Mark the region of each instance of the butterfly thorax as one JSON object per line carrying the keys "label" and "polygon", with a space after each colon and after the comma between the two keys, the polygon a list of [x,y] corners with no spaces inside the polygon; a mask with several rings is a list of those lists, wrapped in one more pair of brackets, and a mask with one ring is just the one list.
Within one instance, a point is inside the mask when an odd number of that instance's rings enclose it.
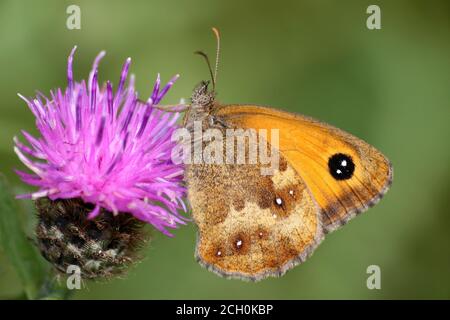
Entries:
{"label": "butterfly thorax", "polygon": [[191,98],[192,104],[201,107],[206,111],[212,107],[214,105],[215,99],[216,94],[214,90],[209,90],[208,87],[209,85],[209,81],[201,81],[195,88],[191,96]]}

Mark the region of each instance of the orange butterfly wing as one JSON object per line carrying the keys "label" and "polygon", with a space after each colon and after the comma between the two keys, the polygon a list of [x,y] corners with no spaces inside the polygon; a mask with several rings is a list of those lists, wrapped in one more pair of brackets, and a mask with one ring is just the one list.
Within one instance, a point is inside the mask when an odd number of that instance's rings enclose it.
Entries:
{"label": "orange butterfly wing", "polygon": [[[357,214],[366,210],[378,202],[387,191],[392,181],[392,167],[388,159],[371,145],[339,129],[307,117],[266,107],[247,105],[224,105],[217,109],[215,115],[238,128],[269,129],[279,129],[279,148],[281,153],[304,181],[321,210],[323,224],[326,232],[330,232],[345,223]],[[342,154],[349,155],[354,163],[354,172],[350,179],[337,180],[330,172],[329,161],[334,154]]]}

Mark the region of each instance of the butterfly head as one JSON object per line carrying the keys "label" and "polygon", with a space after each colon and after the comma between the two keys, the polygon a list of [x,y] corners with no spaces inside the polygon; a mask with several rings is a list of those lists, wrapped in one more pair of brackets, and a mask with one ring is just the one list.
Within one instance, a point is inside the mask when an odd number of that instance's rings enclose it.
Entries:
{"label": "butterfly head", "polygon": [[203,107],[205,110],[210,108],[214,104],[216,93],[214,89],[211,90],[207,87],[209,87],[210,81],[201,81],[195,88],[193,92],[191,97],[192,105],[198,106],[199,107]]}

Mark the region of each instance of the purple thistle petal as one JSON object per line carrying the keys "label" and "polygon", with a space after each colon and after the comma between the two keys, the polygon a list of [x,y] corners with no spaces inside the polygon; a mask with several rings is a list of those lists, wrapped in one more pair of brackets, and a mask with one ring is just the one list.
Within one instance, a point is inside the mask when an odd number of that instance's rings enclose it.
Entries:
{"label": "purple thistle petal", "polygon": [[161,80],[160,78],[160,74],[158,72],[157,78],[155,82],[154,88],[150,98],[154,101],[157,99],[160,88],[160,84]]}
{"label": "purple thistle petal", "polygon": [[104,118],[106,117],[102,117],[100,126],[97,133],[96,143],[96,146],[99,146],[102,140],[103,136],[104,128],[106,119]]}
{"label": "purple thistle petal", "polygon": [[108,113],[112,120],[114,115],[113,102],[113,90],[112,85],[110,81],[107,81],[107,97]]}
{"label": "purple thistle petal", "polygon": [[136,108],[138,100],[137,93],[131,103],[131,106],[127,113],[125,120],[122,126],[122,131],[125,131],[127,128],[130,122]]}
{"label": "purple thistle petal", "polygon": [[31,170],[36,174],[39,176],[41,176],[43,175],[43,171],[40,169],[39,169],[37,165],[31,161],[21,152],[19,148],[15,147],[14,146],[14,150],[17,155],[22,162]]}
{"label": "purple thistle petal", "polygon": [[36,158],[43,159],[45,159],[45,155],[42,153],[36,151],[21,143],[16,136],[13,139],[13,140],[16,145],[21,151],[26,153]]}
{"label": "purple thistle petal", "polygon": [[163,98],[173,85],[175,82],[179,77],[179,75],[177,74],[171,79],[161,91],[158,95],[156,99],[154,99],[155,102],[153,103],[157,104],[159,103],[162,98]]}
{"label": "purple thistle petal", "polygon": [[114,105],[117,105],[120,101],[120,97],[121,99],[122,92],[128,73],[129,67],[131,63],[131,58],[129,57],[124,64],[122,70],[118,87],[114,101]]}
{"label": "purple thistle petal", "polygon": [[94,210],[89,213],[88,218],[88,219],[92,219],[96,217],[97,217],[100,212],[100,206],[101,205],[97,204],[94,209]]}
{"label": "purple thistle petal", "polygon": [[95,70],[92,78],[91,85],[91,90],[90,88],[91,94],[91,101],[90,99],[91,112],[94,112],[95,108],[96,101],[97,83],[97,78],[98,72],[99,71]]}
{"label": "purple thistle petal", "polygon": [[106,52],[105,51],[101,51],[96,57],[92,66],[92,68],[89,77],[89,84],[90,82],[91,84],[94,73],[98,70],[98,68],[100,62],[106,54]]}
{"label": "purple thistle petal", "polygon": [[67,74],[68,84],[69,96],[71,96],[73,91],[73,69],[72,67],[73,63],[73,59],[77,46],[74,46],[68,58]]}
{"label": "purple thistle petal", "polygon": [[78,94],[78,96],[76,104],[76,130],[78,133],[81,129],[82,122],[82,118],[81,114],[82,110],[81,110],[83,106],[82,105],[82,95],[81,90]]}
{"label": "purple thistle petal", "polygon": [[146,108],[143,119],[138,132],[137,134],[137,138],[140,138],[144,131],[146,127],[151,114],[153,110],[153,100],[150,98],[145,105]]}

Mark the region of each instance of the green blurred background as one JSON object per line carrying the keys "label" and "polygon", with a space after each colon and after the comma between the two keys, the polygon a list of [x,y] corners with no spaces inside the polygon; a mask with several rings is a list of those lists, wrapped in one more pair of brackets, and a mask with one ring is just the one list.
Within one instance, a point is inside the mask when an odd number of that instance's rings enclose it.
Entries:
{"label": "green blurred background", "polygon": [[[66,86],[66,59],[73,45],[78,44],[74,65],[75,79],[86,78],[95,55],[103,48],[108,53],[100,66],[99,80],[117,82],[123,61],[129,56],[134,60],[131,69],[136,76],[137,87],[142,96],[148,95],[157,72],[166,80],[177,72],[182,76],[164,102],[175,103],[182,97],[188,98],[194,85],[209,76],[204,62],[192,53],[202,48],[214,56],[215,43],[210,27],[215,26],[222,31],[222,53],[218,81],[219,101],[229,103],[251,103],[275,106],[315,117],[355,134],[377,147],[393,161],[395,176],[393,186],[381,203],[340,230],[330,235],[309,260],[280,278],[251,283],[220,278],[200,267],[194,260],[195,227],[191,224],[176,231],[173,239],[154,232],[154,241],[147,250],[145,261],[133,269],[127,278],[103,283],[86,283],[87,287],[75,293],[74,298],[93,299],[107,298],[142,299],[225,299],[382,298],[450,298],[450,197],[450,127],[450,1],[202,1],[198,0],[184,1],[2,1],[0,8],[0,169],[18,189],[28,188],[11,173],[14,167],[24,168],[12,151],[12,138],[23,128],[35,133],[33,115],[17,96],[17,91],[29,97],[37,90],[48,93],[49,89]],[[20,281],[4,255],[0,251],[0,298],[12,298],[21,295]],[[371,4],[379,4],[382,15],[382,30],[366,29],[366,8]],[[70,3],[81,6],[81,30],[68,30],[66,8]],[[373,264],[381,266],[381,290],[368,290],[366,268]]]}

